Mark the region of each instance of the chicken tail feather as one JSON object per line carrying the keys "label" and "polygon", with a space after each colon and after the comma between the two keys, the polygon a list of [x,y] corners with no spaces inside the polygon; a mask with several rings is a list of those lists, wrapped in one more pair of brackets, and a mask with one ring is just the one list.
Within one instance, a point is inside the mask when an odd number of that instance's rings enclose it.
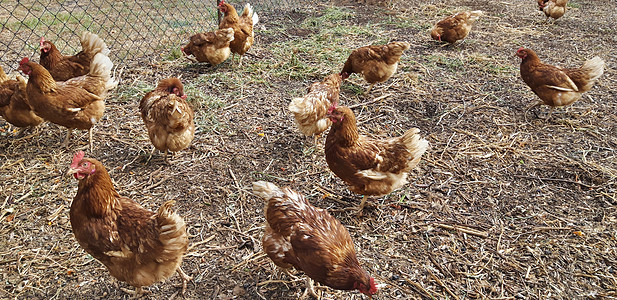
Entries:
{"label": "chicken tail feather", "polygon": [[[160,234],[159,238],[164,246],[163,254],[168,254],[171,256],[176,256],[185,252],[188,245],[188,238],[185,221],[170,208],[177,202],[175,200],[170,200],[161,205],[156,215],[156,219]],[[169,257],[171,260],[173,257]]]}
{"label": "chicken tail feather", "polygon": [[242,14],[243,17],[249,17],[253,20],[252,21],[253,26],[257,24],[259,20],[258,14],[254,13],[252,6],[248,2],[245,6],[243,11]]}
{"label": "chicken tail feather", "polygon": [[601,58],[597,56],[589,60],[585,61],[581,69],[587,72],[589,76],[589,80],[592,85],[595,80],[596,80],[603,74],[604,70],[605,63]]}
{"label": "chicken tail feather", "polygon": [[282,191],[279,187],[272,183],[264,181],[256,181],[258,182],[253,182],[253,193],[257,196],[262,198],[267,201],[272,198],[283,195]]}
{"label": "chicken tail feather", "polygon": [[0,83],[2,83],[8,80],[9,80],[9,78],[2,68],[1,66],[0,68]]}
{"label": "chicken tail feather", "polygon": [[107,56],[110,52],[105,42],[96,34],[86,31],[82,33],[81,42],[82,48],[84,52],[98,54],[96,53],[101,53]]}
{"label": "chicken tail feather", "polygon": [[112,73],[113,64],[107,55],[100,53],[96,54],[91,63],[89,75],[97,77],[101,77],[105,83],[106,90],[110,90],[117,87],[118,81],[111,77]]}
{"label": "chicken tail feather", "polygon": [[484,13],[484,12],[480,10],[475,10],[477,11],[471,11],[470,13],[469,22],[472,23],[479,19],[479,17],[483,15]]}
{"label": "chicken tail feather", "polygon": [[400,140],[406,147],[411,153],[411,159],[408,165],[412,168],[415,167],[418,163],[421,157],[426,151],[428,149],[429,145],[428,141],[420,136],[418,128],[413,128],[408,130],[401,136]]}

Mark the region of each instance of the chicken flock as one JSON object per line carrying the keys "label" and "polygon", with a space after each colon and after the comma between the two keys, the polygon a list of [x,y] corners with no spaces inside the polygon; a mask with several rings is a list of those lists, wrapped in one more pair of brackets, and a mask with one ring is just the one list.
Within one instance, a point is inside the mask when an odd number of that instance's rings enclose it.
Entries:
{"label": "chicken flock", "polygon": [[[411,46],[408,42],[394,41],[385,45],[369,45],[353,50],[341,69],[312,84],[305,96],[291,99],[288,108],[302,134],[313,138],[317,148],[320,134],[328,131],[323,149],[328,168],[345,183],[351,191],[362,196],[361,204],[354,210],[361,214],[368,198],[386,195],[404,186],[430,145],[417,128],[410,128],[403,135],[386,139],[373,139],[362,134],[352,109],[341,104],[339,95],[342,82],[356,72],[370,84],[365,94],[369,94],[374,85],[387,81],[396,71],[401,57]],[[143,287],[165,280],[177,272],[183,280],[183,294],[190,277],[179,267],[189,244],[186,222],[171,209],[175,201],[163,203],[157,212],[147,210],[133,200],[118,194],[104,164],[80,151],[74,155],[68,171],[78,182],[78,189],[70,209],[70,221],[75,238],[81,247],[105,266],[112,276],[137,288],[133,293],[138,297]],[[11,80],[0,67],[0,115],[8,122],[24,130],[46,121],[68,128],[64,146],[68,145],[72,129],[89,130],[89,150],[94,149],[92,129],[104,114],[106,97],[120,82],[112,75],[113,65],[108,56],[110,51],[104,41],[95,34],[85,31],[80,38],[82,51],[72,56],[62,55],[51,40],[40,39],[40,63],[23,58],[18,67],[28,79],[18,75]],[[286,270],[292,267],[308,275],[306,292],[317,297],[312,285],[312,279],[333,289],[356,290],[370,297],[379,291],[375,280],[360,264],[351,236],[344,225],[325,210],[315,207],[301,194],[287,187],[279,187],[269,182],[253,182],[253,194],[264,201],[265,231],[262,242],[264,251],[276,266]],[[195,135],[194,112],[179,78],[164,78],[155,89],[145,94],[139,103],[139,111],[154,149],[162,151],[168,164],[168,152],[177,152],[189,147]],[[581,94],[591,89],[604,70],[604,61],[598,57],[585,61],[581,67],[566,69],[542,63],[534,50],[522,47],[514,54],[521,58],[520,73],[523,80],[540,99],[534,106],[544,104],[552,108],[569,105],[581,98]],[[181,51],[199,61],[217,65],[238,54],[242,65],[242,58],[254,43],[254,27],[260,19],[248,3],[239,16],[233,5],[222,1],[218,5],[219,11],[224,15],[217,30],[193,35]],[[452,44],[463,39],[470,33],[472,26],[484,13],[477,10],[459,12],[436,23],[430,32],[431,39]],[[538,7],[549,18],[557,19],[565,14],[567,0],[538,0]]]}

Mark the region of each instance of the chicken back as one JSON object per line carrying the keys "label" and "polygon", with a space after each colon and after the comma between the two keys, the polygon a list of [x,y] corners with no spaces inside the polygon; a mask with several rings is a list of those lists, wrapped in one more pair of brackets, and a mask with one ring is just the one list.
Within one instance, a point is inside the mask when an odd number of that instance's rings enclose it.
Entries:
{"label": "chicken back", "polygon": [[383,140],[376,140],[359,134],[355,117],[351,109],[344,107],[337,107],[332,110],[329,117],[333,123],[326,139],[325,150],[326,161],[330,169],[349,186],[350,190],[361,195],[372,196],[378,196],[385,195],[401,187],[407,183],[408,172],[412,170],[419,162],[421,157],[428,147],[428,142],[418,134],[419,129],[413,128],[406,131],[402,136]]}
{"label": "chicken back", "polygon": [[143,286],[147,286],[166,279],[179,269],[184,254],[188,245],[188,237],[184,220],[170,209],[175,201],[166,201],[156,213],[146,209],[134,201],[118,194],[105,167],[98,160],[84,157],[84,153],[80,151],[74,155],[69,171],[78,181],[78,190],[70,207],[70,222],[76,239],[84,250],[105,265],[112,276],[139,289]]}
{"label": "chicken back", "polygon": [[255,194],[265,200],[265,214],[267,222],[263,242],[263,249],[276,265],[283,268],[293,267],[304,272],[315,281],[333,288],[343,290],[358,290],[367,295],[372,295],[378,292],[374,280],[365,270],[361,268],[348,230],[336,219],[325,210],[314,207],[300,194],[286,187],[281,189],[272,183],[261,181],[253,183],[253,190]]}
{"label": "chicken back", "polygon": [[541,62],[535,51],[522,47],[515,53],[521,59],[520,72],[522,79],[543,102],[543,103],[552,107],[568,105],[580,99],[582,93],[588,91],[592,88],[596,81],[604,73],[604,61],[598,56],[584,62],[582,66],[578,68],[561,68],[547,64]]}

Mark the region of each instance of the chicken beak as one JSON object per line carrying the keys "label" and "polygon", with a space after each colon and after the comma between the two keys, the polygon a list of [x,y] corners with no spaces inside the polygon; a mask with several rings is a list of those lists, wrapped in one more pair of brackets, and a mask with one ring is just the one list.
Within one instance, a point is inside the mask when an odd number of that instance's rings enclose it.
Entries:
{"label": "chicken beak", "polygon": [[78,170],[73,168],[69,168],[69,169],[66,174],[68,176],[70,176],[74,174],[78,173]]}

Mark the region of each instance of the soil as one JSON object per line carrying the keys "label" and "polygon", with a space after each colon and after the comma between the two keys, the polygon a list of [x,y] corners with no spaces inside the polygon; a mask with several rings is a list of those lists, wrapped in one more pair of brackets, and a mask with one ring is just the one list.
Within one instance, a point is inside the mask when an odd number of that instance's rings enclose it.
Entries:
{"label": "soil", "polygon": [[[260,25],[287,27],[280,33],[263,37],[257,27],[255,44],[243,61],[245,66],[270,55],[270,50],[290,37],[303,38],[320,30],[297,27],[304,18],[321,15],[326,7],[343,6],[354,12],[349,24],[379,26],[388,40],[406,40],[412,45],[403,58],[396,74],[387,82],[376,85],[368,96],[354,92],[369,87],[357,74],[341,87],[341,103],[353,106],[363,134],[378,138],[394,136],[416,126],[431,146],[409,178],[410,183],[387,196],[369,199],[370,204],[361,218],[346,209],[361,202],[328,168],[323,155],[323,135],[317,147],[297,130],[287,106],[292,96],[301,95],[319,76],[301,80],[263,75],[265,80],[231,84],[216,78],[199,85],[200,92],[225,102],[218,108],[194,102],[198,131],[191,147],[175,154],[168,165],[157,151],[148,162],[151,146],[137,108],[142,92],[127,100],[114,93],[108,98],[105,116],[95,128],[95,151],[86,155],[104,162],[119,192],[154,211],[167,200],[176,200],[176,211],[187,221],[191,245],[181,267],[192,277],[184,299],[297,299],[305,289],[303,272],[292,271],[296,278],[280,272],[262,252],[263,202],[251,194],[251,182],[263,179],[301,191],[314,205],[328,210],[350,230],[361,264],[382,286],[376,299],[617,299],[617,118],[616,33],[617,3],[607,0],[572,0],[565,16],[547,25],[535,1],[406,1],[368,3],[345,2],[321,3],[292,11],[260,13]],[[131,296],[119,289],[132,287],[111,277],[105,268],[78,246],[70,229],[69,208],[78,186],[74,179],[65,175],[74,152],[87,146],[87,132],[74,133],[69,149],[59,147],[67,130],[52,124],[44,124],[20,138],[6,133],[0,140],[0,299],[127,299]],[[536,50],[543,62],[571,68],[596,55],[606,60],[606,70],[593,89],[570,107],[555,109],[551,119],[546,119],[549,109],[546,105],[525,110],[538,99],[520,78],[515,50],[522,46]],[[201,74],[219,72],[239,82],[246,70],[226,63],[216,69],[185,61],[128,60],[120,85],[130,86],[138,80],[152,85],[163,77],[181,74],[184,82],[196,81]],[[428,29],[442,17],[464,9],[485,11],[464,43],[444,47],[429,38]],[[143,299],[178,298],[180,278],[173,275],[168,281],[151,285]],[[318,288],[324,299],[364,299],[358,292]],[[402,26],[382,23],[384,16],[407,20],[420,26]],[[372,42],[364,37],[348,38],[349,50]],[[342,60],[324,67],[324,76],[342,67]]]}

